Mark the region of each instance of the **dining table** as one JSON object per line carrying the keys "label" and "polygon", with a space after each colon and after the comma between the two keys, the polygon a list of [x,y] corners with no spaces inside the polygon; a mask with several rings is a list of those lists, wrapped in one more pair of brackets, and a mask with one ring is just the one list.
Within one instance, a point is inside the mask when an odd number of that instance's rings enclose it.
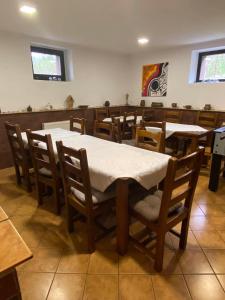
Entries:
{"label": "dining table", "polygon": [[[136,182],[146,190],[149,190],[160,183],[165,177],[170,156],[165,154],[150,151],[97,138],[89,135],[71,134],[60,129],[49,129],[47,134],[51,134],[53,143],[53,148],[56,159],[58,159],[56,141],[62,141],[65,146],[77,149],[86,148],[90,176],[91,186],[101,192],[105,192],[110,186],[115,185],[116,193],[116,211],[117,233],[117,248],[119,253],[123,255],[127,252],[129,233],[128,209],[129,193],[129,189],[132,182]],[[22,138],[25,144],[27,144],[27,140],[26,133],[22,133]],[[41,134],[46,134],[46,130],[40,131],[39,132]]]}

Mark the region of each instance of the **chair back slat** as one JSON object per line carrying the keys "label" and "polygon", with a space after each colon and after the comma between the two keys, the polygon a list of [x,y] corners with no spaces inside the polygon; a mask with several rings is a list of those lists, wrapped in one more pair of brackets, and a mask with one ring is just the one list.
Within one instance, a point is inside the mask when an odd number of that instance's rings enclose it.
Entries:
{"label": "chair back slat", "polygon": [[155,111],[153,109],[149,108],[145,108],[144,110],[143,108],[142,116],[142,120],[145,121],[153,121],[155,118]]}
{"label": "chair back slat", "polygon": [[[187,156],[180,159],[170,158],[164,183],[162,199],[160,210],[159,219],[159,223],[166,225],[169,221],[169,208],[178,203],[183,201],[185,203],[183,205],[186,210],[188,214],[190,214],[193,198],[200,170],[202,158],[204,154],[204,149],[199,149],[199,150]],[[179,213],[177,217],[178,219]]]}
{"label": "chair back slat", "polygon": [[159,152],[163,152],[164,137],[164,133],[161,131],[157,132],[153,132],[145,130],[146,129],[137,128],[136,133],[136,138],[135,143],[137,147],[152,151]]}
{"label": "chair back slat", "polygon": [[113,130],[113,137],[115,142],[120,143],[122,142],[121,129],[121,123],[119,118],[117,118],[113,117],[112,120],[113,125],[114,123]]}
{"label": "chair back slat", "polygon": [[95,120],[94,127],[94,135],[95,137],[110,141],[113,141],[114,139],[114,133],[113,131],[114,125],[113,123],[109,123],[101,122],[97,120]]}
{"label": "chair back slat", "polygon": [[54,153],[52,141],[51,136],[50,134],[44,135],[45,136],[35,133],[31,132],[31,130],[27,130],[26,132],[29,146],[35,171],[36,176],[41,176],[42,173],[41,173],[40,169],[44,168],[50,171],[53,178],[56,179],[58,178],[58,172]]}
{"label": "chair back slat", "polygon": [[106,118],[109,117],[109,111],[107,107],[103,108],[99,108],[95,109],[95,119],[99,121],[101,121]]}
{"label": "chair back slat", "polygon": [[77,132],[81,134],[85,134],[86,130],[86,120],[83,118],[79,118],[71,117],[70,120],[70,131],[72,131]]}
{"label": "chair back slat", "polygon": [[109,111],[109,117],[113,118],[111,117],[117,117],[121,116],[121,107],[110,107],[108,111]]}
{"label": "chair back slat", "polygon": [[63,179],[65,198],[68,199],[68,196],[71,195],[71,188],[74,188],[84,194],[85,200],[85,205],[87,210],[91,210],[93,205],[92,199],[89,170],[88,165],[86,150],[84,149],[80,149],[78,150],[64,146],[61,140],[60,142],[56,142],[61,170]]}
{"label": "chair back slat", "polygon": [[19,125],[15,124],[12,124],[8,122],[5,122],[5,126],[9,142],[13,158],[14,162],[15,163],[19,163],[19,164],[24,162],[26,165],[28,162],[29,158],[26,151],[25,150],[24,144],[22,140],[21,131]]}

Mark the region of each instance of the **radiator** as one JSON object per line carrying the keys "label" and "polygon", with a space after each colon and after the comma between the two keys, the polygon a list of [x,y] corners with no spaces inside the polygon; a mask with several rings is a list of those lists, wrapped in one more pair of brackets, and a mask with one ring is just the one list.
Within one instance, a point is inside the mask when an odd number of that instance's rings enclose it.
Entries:
{"label": "radiator", "polygon": [[68,120],[63,121],[51,122],[42,123],[42,129],[48,129],[59,128],[63,129],[70,130],[70,121]]}

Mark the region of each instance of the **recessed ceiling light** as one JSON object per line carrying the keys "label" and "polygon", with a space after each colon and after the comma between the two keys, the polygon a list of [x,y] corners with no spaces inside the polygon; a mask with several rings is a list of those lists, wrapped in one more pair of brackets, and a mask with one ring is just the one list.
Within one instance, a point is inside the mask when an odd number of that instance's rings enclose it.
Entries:
{"label": "recessed ceiling light", "polygon": [[35,11],[37,11],[35,7],[30,6],[26,5],[20,7],[20,12],[31,15],[35,13],[37,12]]}
{"label": "recessed ceiling light", "polygon": [[140,38],[138,38],[138,42],[140,45],[144,45],[148,43],[149,41],[149,39],[144,37]]}

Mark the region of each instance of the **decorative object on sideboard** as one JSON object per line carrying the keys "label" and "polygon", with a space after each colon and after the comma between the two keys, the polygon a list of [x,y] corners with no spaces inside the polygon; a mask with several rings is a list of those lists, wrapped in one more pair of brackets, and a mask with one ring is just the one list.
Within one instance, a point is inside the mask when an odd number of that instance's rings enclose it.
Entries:
{"label": "decorative object on sideboard", "polygon": [[145,107],[145,100],[143,98],[140,102],[140,106],[143,107]]}
{"label": "decorative object on sideboard", "polygon": [[151,107],[163,107],[163,103],[161,102],[152,102],[151,105]]}
{"label": "decorative object on sideboard", "polygon": [[110,101],[106,100],[108,101],[105,101],[104,105],[105,107],[109,107],[110,105]]}
{"label": "decorative object on sideboard", "polygon": [[32,112],[32,107],[29,105],[27,108],[27,112]]}
{"label": "decorative object on sideboard", "polygon": [[52,110],[53,108],[53,106],[49,103],[47,103],[44,108],[46,110]]}
{"label": "decorative object on sideboard", "polygon": [[186,109],[192,109],[192,106],[190,105],[189,105],[182,106]]}
{"label": "decorative object on sideboard", "polygon": [[178,108],[177,103],[173,103],[171,104],[172,108],[177,108],[177,106]]}
{"label": "decorative object on sideboard", "polygon": [[125,105],[127,105],[128,107],[129,103],[129,94],[127,93],[125,94],[125,98],[126,102],[125,100]]}
{"label": "decorative object on sideboard", "polygon": [[66,109],[73,109],[74,103],[75,102],[72,96],[70,95],[66,98],[65,102],[66,106]]}
{"label": "decorative object on sideboard", "polygon": [[212,110],[212,108],[211,104],[205,104],[204,109],[205,110]]}

